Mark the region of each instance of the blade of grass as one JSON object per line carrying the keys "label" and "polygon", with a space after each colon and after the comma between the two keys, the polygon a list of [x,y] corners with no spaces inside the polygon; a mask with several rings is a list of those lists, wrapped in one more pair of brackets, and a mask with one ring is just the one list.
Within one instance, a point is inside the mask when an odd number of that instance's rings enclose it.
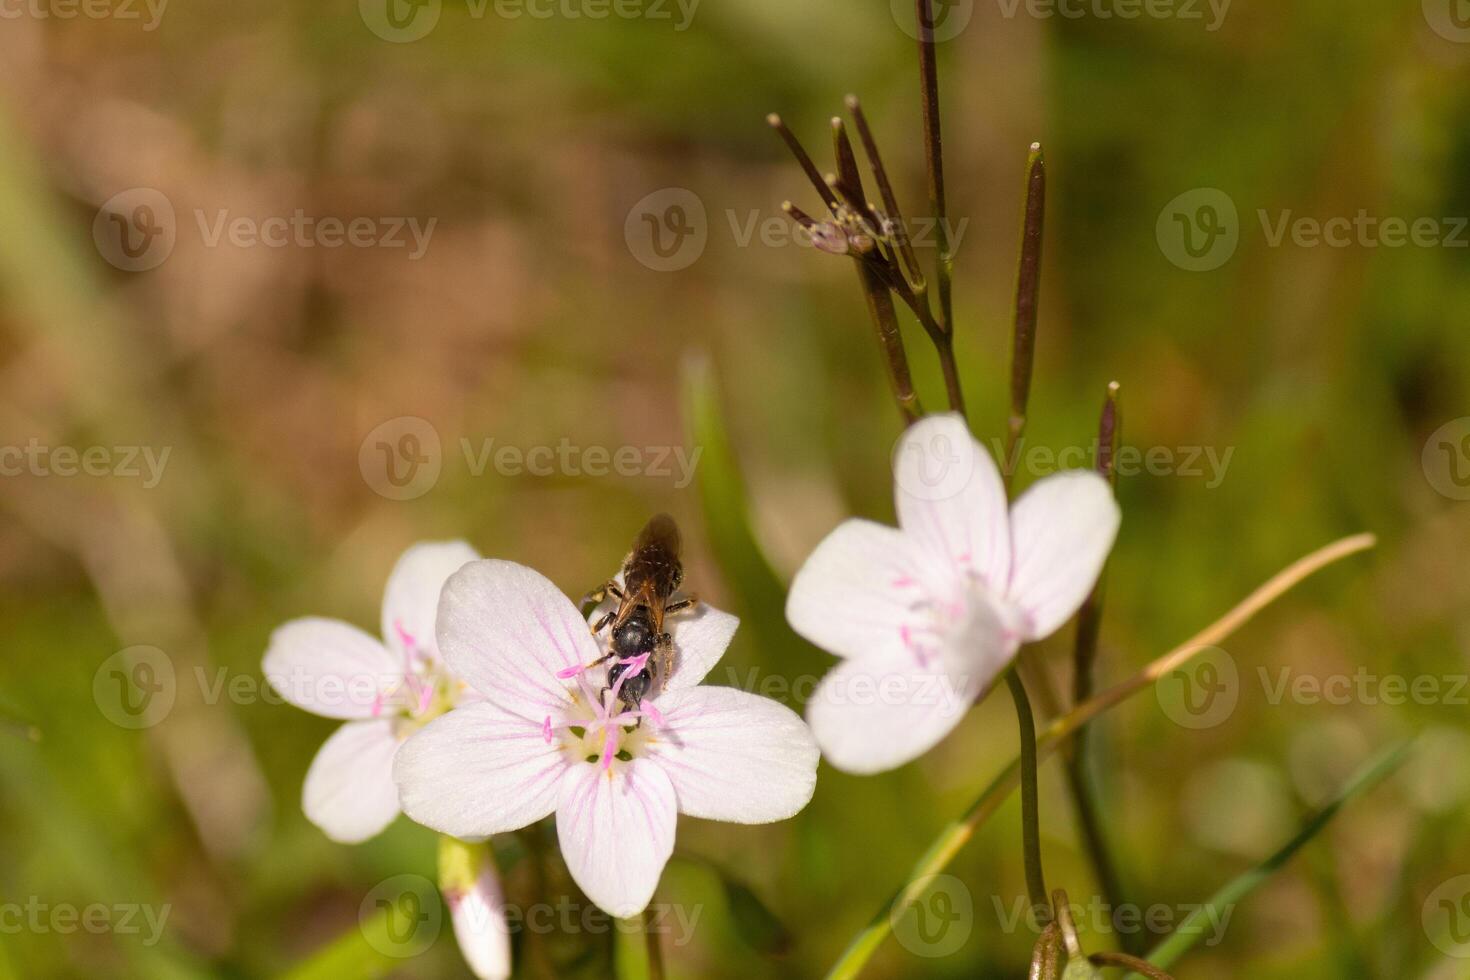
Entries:
{"label": "blade of grass", "polygon": [[388,932],[388,915],[390,910],[385,908],[361,922],[359,927],[348,930],[287,973],[282,980],[336,980],[341,977],[360,977],[370,979],[387,975],[391,970],[402,967],[404,961],[391,958],[378,950],[370,937],[375,937],[380,941],[375,945],[393,949],[394,941]]}
{"label": "blade of grass", "polygon": [[[1344,558],[1372,547],[1377,541],[1371,533],[1346,537],[1304,556],[1263,584],[1219,619],[1150,664],[1143,671],[1109,689],[1052,722],[1037,741],[1038,757],[1046,758],[1082,725],[1157,682],[1207,647],[1218,644],[1278,598],[1312,574]],[[1020,781],[1020,760],[1014,760],[982,792],[963,815],[946,826],[915,865],[908,881],[855,937],[827,974],[828,980],[856,977],[891,930],[894,922],[925,893],[925,877],[943,871],[986,819],[1001,806]]]}
{"label": "blade of grass", "polygon": [[1412,745],[1411,740],[1393,746],[1368,762],[1353,775],[1336,798],[1310,818],[1293,838],[1263,862],[1232,880],[1215,893],[1206,903],[1186,916],[1174,933],[1157,945],[1146,959],[1156,966],[1165,970],[1191,949],[1204,934],[1203,923],[1218,920],[1219,910],[1235,906],[1287,863],[1303,847],[1318,835],[1348,802],[1378,785],[1404,762]]}

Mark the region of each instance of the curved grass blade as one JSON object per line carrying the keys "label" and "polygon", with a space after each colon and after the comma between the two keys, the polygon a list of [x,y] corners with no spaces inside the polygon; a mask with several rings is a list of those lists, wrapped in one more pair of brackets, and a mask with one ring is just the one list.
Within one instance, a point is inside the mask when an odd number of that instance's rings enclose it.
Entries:
{"label": "curved grass blade", "polygon": [[1300,849],[1317,836],[1348,802],[1378,785],[1404,762],[1412,745],[1412,740],[1394,746],[1368,762],[1353,775],[1336,798],[1310,818],[1290,841],[1260,864],[1237,877],[1218,890],[1206,903],[1189,914],[1172,934],[1153,949],[1146,959],[1155,966],[1166,969],[1192,948],[1205,933],[1204,923],[1218,920],[1219,910],[1235,906],[1290,860]]}

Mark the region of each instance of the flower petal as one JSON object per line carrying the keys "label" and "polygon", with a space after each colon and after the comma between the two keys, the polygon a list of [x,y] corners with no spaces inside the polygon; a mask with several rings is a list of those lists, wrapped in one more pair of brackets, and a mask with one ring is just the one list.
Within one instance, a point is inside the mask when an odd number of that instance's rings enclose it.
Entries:
{"label": "flower petal", "polygon": [[505,980],[511,976],[511,947],[503,891],[494,867],[488,863],[469,890],[455,894],[446,894],[456,939],[463,957],[474,976],[482,980]]}
{"label": "flower petal", "polygon": [[406,550],[398,560],[387,581],[381,612],[382,635],[386,644],[401,655],[417,652],[432,658],[437,657],[435,622],[441,591],[448,578],[466,564],[479,558],[478,554],[467,542],[457,541],[419,543]]}
{"label": "flower petal", "polygon": [[674,845],[677,801],[671,781],[657,763],[644,758],[606,768],[596,764],[573,764],[563,777],[557,811],[557,830],[562,853],[571,876],[593,902],[610,914],[623,919],[639,914],[649,903]]}
{"label": "flower petal", "polygon": [[915,649],[906,661],[869,657],[845,660],[824,678],[807,707],[807,717],[824,756],[838,769],[863,775],[890,769],[914,759],[936,744],[957,724],[971,704],[992,685],[1019,649],[1020,635],[1014,609],[976,585],[965,594],[961,611],[939,643]]}
{"label": "flower petal", "polygon": [[738,617],[701,602],[695,608],[670,614],[664,622],[675,646],[674,667],[661,689],[670,692],[695,687],[706,677],[726,651],[739,625]]}
{"label": "flower petal", "polygon": [[790,818],[807,805],[814,791],[819,753],[810,729],[793,711],[773,700],[731,688],[701,687],[662,695],[655,702],[663,720],[644,742],[648,757],[658,762],[673,784],[680,812],[691,816],[747,824],[767,823]]}
{"label": "flower petal", "polygon": [[372,718],[381,708],[380,695],[394,689],[402,681],[403,663],[377,639],[345,622],[317,617],[308,617],[290,621],[273,632],[261,668],[271,687],[291,704],[320,716],[343,719]]}
{"label": "flower petal", "polygon": [[602,655],[586,624],[571,601],[540,573],[512,562],[486,559],[467,564],[448,579],[441,598],[437,630],[440,650],[449,669],[495,703],[538,724],[548,714],[560,717],[570,700],[567,682],[556,673],[593,662]]}
{"label": "flower petal", "polygon": [[950,566],[972,570],[993,592],[1002,593],[1008,578],[1011,559],[1011,538],[1008,527],[1007,494],[991,454],[972,437],[964,420],[957,413],[928,416],[908,428],[895,449],[894,470],[896,508],[900,527],[933,557]]}
{"label": "flower petal", "polygon": [[826,759],[835,767],[848,773],[871,774],[895,768],[915,759],[937,744],[963,717],[984,686],[978,672],[954,674],[941,670],[927,670],[912,666],[895,666],[890,658],[845,659],[823,678],[807,707],[807,719]]}
{"label": "flower petal", "polygon": [[393,760],[399,745],[390,719],[348,722],[340,727],[321,747],[308,770],[303,787],[302,804],[305,815],[334,841],[351,844],[368,840],[384,830],[399,813],[398,794],[392,778]]}
{"label": "flower petal", "polygon": [[490,702],[482,701],[459,706],[408,738],[400,748],[393,771],[403,809],[415,822],[461,839],[477,839],[522,828],[548,815],[556,805],[560,777],[567,764],[559,742],[549,742],[539,726]]}
{"label": "flower petal", "polygon": [[904,623],[912,617],[910,606],[925,592],[922,555],[904,532],[865,520],[852,519],[840,525],[825,538],[797,572],[787,597],[786,616],[795,632],[825,650],[840,657],[897,656],[903,653],[901,631]]}
{"label": "flower petal", "polygon": [[1078,609],[1095,584],[1113,544],[1120,522],[1120,511],[1105,480],[1092,471],[1077,470],[1053,475],[1039,481],[1017,500],[1012,513],[1012,545],[1015,556],[1007,595],[1027,616],[1026,640],[1042,639],[1059,629]]}

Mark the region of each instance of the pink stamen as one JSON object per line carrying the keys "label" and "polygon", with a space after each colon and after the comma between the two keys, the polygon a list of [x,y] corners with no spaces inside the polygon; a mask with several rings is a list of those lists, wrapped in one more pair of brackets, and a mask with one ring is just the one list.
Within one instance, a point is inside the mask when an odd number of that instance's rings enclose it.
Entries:
{"label": "pink stamen", "polygon": [[556,672],[555,676],[560,679],[568,679],[576,676],[586,670],[586,665],[577,665],[577,666],[566,668]]}
{"label": "pink stamen", "polygon": [[916,583],[912,577],[904,575],[894,579],[891,583],[893,587],[900,588],[908,588],[914,586]]}
{"label": "pink stamen", "polygon": [[371,713],[372,717],[376,718],[380,716],[382,712],[384,704],[384,693],[380,691],[376,693],[371,706]]}
{"label": "pink stamen", "polygon": [[551,718],[548,714],[544,719],[541,731],[543,739],[547,744],[551,744],[553,740],[552,731],[552,725]]}
{"label": "pink stamen", "polygon": [[610,727],[605,734],[605,740],[600,765],[605,769],[610,769],[611,762],[615,753],[616,740],[613,732]]}
{"label": "pink stamen", "polygon": [[657,727],[665,727],[665,723],[663,718],[651,701],[645,699],[640,702],[639,708],[641,712],[651,718]]}

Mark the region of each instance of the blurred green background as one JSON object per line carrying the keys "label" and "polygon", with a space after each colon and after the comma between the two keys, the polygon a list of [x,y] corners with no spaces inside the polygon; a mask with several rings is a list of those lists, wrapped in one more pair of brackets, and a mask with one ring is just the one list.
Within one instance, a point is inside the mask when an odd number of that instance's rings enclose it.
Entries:
{"label": "blurred green background", "polygon": [[[576,595],[612,572],[642,520],[666,509],[686,528],[690,586],[745,620],[716,682],[763,689],[820,675],[832,661],[784,629],[780,583],[845,515],[892,521],[889,454],[900,429],[849,262],[796,244],[779,204],[820,205],[762,118],[777,109],[821,161],[829,160],[827,121],[848,91],[862,95],[908,214],[925,213],[915,48],[906,2],[713,0],[597,19],[569,0],[544,18],[450,0],[398,13],[438,19],[421,39],[383,39],[382,5],[183,2],[65,18],[62,0],[5,7],[0,63],[0,444],[169,450],[162,479],[21,472],[0,480],[0,903],[169,907],[163,938],[0,925],[0,977],[270,977],[355,934],[363,896],[394,874],[434,875],[435,835],[403,819],[367,846],[335,846],[302,817],[298,796],[307,764],[335,723],[259,698],[259,661],[271,628],[301,614],[341,617],[374,631],[383,581],[400,550],[420,539],[465,537],[485,554],[531,564]],[[982,0],[950,9],[964,25],[940,50],[951,214],[964,223],[956,270],[957,352],[978,436],[1001,434],[1022,170],[1030,141],[1045,143],[1051,181],[1030,446],[1087,445],[1107,381],[1123,384],[1126,442],[1169,461],[1120,481],[1124,523],[1109,574],[1099,680],[1115,683],[1198,629],[1295,556],[1348,532],[1376,531],[1380,548],[1315,577],[1227,643],[1235,705],[1199,722],[1165,693],[1142,696],[1104,717],[1094,737],[1101,801],[1130,901],[1179,914],[1279,846],[1376,749],[1417,733],[1415,756],[1232,913],[1224,938],[1180,962],[1179,977],[1462,977],[1470,950],[1424,923],[1442,896],[1470,893],[1470,731],[1462,679],[1470,669],[1470,443],[1470,248],[1470,95],[1470,35],[1456,0],[1234,0],[1221,19],[1203,2],[1129,19],[1101,0],[1073,19],[1034,4]],[[666,949],[671,977],[819,976],[888,897],[932,838],[1017,751],[1014,715],[995,695],[921,762],[869,779],[822,769],[814,802],[795,821],[756,829],[685,819],[657,900],[700,912],[691,941]],[[1021,977],[1036,933],[1010,920],[1024,886],[1013,798],[950,867],[973,906],[957,950],[889,939],[868,976]],[[435,221],[427,249],[210,243],[218,214],[259,220],[306,216]],[[695,475],[476,472],[462,448],[505,445],[700,449]],[[93,683],[108,657],[139,643],[164,650],[177,678],[173,710],[142,731],[113,724]],[[412,500],[389,500],[362,449],[380,424],[421,417],[440,438],[439,478]],[[104,202],[144,187],[171,204],[175,242],[155,269],[119,269]],[[1042,774],[1043,841],[1049,879],[1084,904],[1095,891],[1056,760]],[[643,201],[672,187],[693,193],[703,249],[671,272],[650,267]],[[1351,218],[1433,219],[1441,243],[1392,246],[1356,230],[1342,246],[1271,238],[1280,220]],[[1173,213],[1196,214],[1202,188],[1230,200],[1236,240],[1215,269],[1188,269]],[[1438,694],[1397,704],[1372,685],[1335,704],[1275,693],[1283,669],[1292,678],[1435,678]],[[750,944],[719,883],[732,872],[791,930],[789,949],[773,957]],[[425,955],[374,965],[405,977],[466,976],[448,929]],[[913,329],[908,352],[929,408],[943,403],[933,356]],[[537,901],[513,841],[501,853],[511,902]],[[1060,689],[1068,686],[1071,627],[1043,647]],[[595,957],[605,937],[569,937]]]}

